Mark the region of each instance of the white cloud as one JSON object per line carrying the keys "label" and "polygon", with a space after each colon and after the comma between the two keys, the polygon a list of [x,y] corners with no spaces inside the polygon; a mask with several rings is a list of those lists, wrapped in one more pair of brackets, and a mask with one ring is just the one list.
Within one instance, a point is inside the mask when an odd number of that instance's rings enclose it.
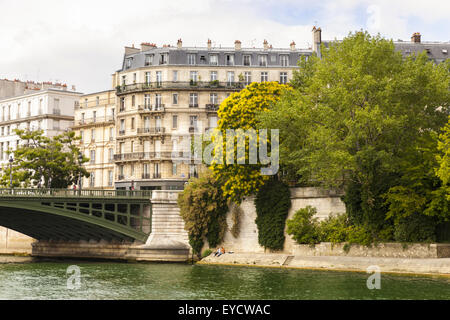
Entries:
{"label": "white cloud", "polygon": [[[367,8],[372,5],[378,6],[380,11],[380,33],[392,38],[408,38],[415,30],[411,30],[411,17],[429,23],[448,17],[450,6],[447,2],[434,0],[423,1],[353,0],[323,1],[318,4],[303,0],[259,0],[255,1],[215,0],[188,1],[184,0],[151,1],[135,0],[122,1],[90,0],[69,1],[59,0],[24,1],[12,1],[0,0],[0,77],[40,80],[58,80],[77,85],[78,89],[84,92],[107,89],[111,87],[110,75],[122,65],[123,46],[133,44],[137,46],[142,42],[153,42],[159,44],[175,44],[177,39],[181,37],[185,46],[205,46],[209,37],[216,45],[231,46],[239,38],[244,46],[261,46],[265,38],[275,47],[287,47],[293,39],[299,47],[305,47],[311,43],[311,27],[316,19],[323,28],[323,39],[341,38],[351,31],[367,27]],[[297,23],[288,24],[274,17],[282,6],[294,7],[300,10],[314,8],[313,16],[301,17]],[[364,17],[357,16],[362,13]]]}

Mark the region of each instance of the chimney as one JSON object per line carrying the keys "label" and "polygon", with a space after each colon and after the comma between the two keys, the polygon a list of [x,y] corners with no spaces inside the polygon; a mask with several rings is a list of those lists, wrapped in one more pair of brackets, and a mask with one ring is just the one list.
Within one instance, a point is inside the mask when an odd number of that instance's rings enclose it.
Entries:
{"label": "chimney", "polygon": [[235,49],[236,51],[241,50],[241,41],[237,40],[235,40]]}
{"label": "chimney", "polygon": [[141,43],[141,52],[147,51],[153,48],[154,47],[153,44],[149,43]]}
{"label": "chimney", "polygon": [[319,56],[319,52],[321,41],[321,27],[317,28],[314,26],[312,30],[313,40],[313,51],[317,53]]}
{"label": "chimney", "polygon": [[211,45],[211,40],[209,39],[208,38],[207,45],[208,50],[211,50],[212,44]]}
{"label": "chimney", "polygon": [[182,40],[180,39],[178,39],[177,44],[177,48],[180,49],[182,48]]}
{"label": "chimney", "polygon": [[421,43],[421,34],[418,32],[417,32],[413,34],[411,38],[411,42],[416,43]]}
{"label": "chimney", "polygon": [[290,44],[290,49],[293,51],[295,51],[296,47],[295,49],[295,45],[296,45],[294,41],[293,40]]}
{"label": "chimney", "polygon": [[268,50],[269,47],[268,44],[267,40],[264,40],[263,44],[264,48],[264,50]]}
{"label": "chimney", "polygon": [[76,89],[75,85],[72,85],[72,91],[74,91],[75,93]]}
{"label": "chimney", "polygon": [[134,43],[132,46],[133,47],[129,47],[125,46],[125,55],[128,55],[140,52],[140,49],[134,47]]}

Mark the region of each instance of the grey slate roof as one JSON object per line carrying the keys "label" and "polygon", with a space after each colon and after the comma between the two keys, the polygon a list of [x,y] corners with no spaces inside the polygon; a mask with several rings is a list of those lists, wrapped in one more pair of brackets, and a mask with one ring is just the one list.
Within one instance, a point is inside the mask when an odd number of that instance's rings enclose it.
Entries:
{"label": "grey slate roof", "polygon": [[[218,54],[218,66],[227,66],[226,61],[226,54],[234,54],[234,66],[243,66],[243,55],[251,55],[251,67],[255,67],[259,66],[258,55],[267,55],[267,67],[281,67],[280,55],[284,54],[289,56],[289,62],[287,67],[291,68],[297,66],[297,62],[301,55],[311,55],[313,50],[302,50],[298,49],[294,50],[286,49],[270,49],[266,50],[260,49],[249,49],[243,48],[240,50],[235,50],[235,48],[214,48],[210,49],[204,48],[183,48],[179,49],[175,47],[164,47],[160,48],[155,48],[145,51],[124,56],[122,68],[119,72],[123,71],[136,69],[145,66],[145,56],[153,54],[153,66],[161,65],[159,62],[162,54],[168,54],[169,57],[167,65],[188,65],[188,54],[192,53],[196,54],[196,64],[191,66],[210,66],[209,61],[210,54]],[[130,67],[126,69],[126,60],[132,58]],[[204,56],[204,60],[200,59]]]}

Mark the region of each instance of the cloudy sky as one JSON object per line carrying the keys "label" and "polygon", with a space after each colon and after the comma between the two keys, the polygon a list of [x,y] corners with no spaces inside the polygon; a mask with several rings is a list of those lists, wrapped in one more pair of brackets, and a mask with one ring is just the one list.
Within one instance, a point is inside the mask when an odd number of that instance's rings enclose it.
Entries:
{"label": "cloudy sky", "polygon": [[374,34],[380,33],[387,38],[409,40],[413,32],[421,32],[423,41],[450,41],[450,27],[448,21],[450,14],[450,1],[440,0],[333,0],[316,1],[306,0],[130,0],[123,1],[91,0],[43,0],[37,1],[13,0],[0,0],[0,78],[42,81],[58,81],[76,86],[78,91],[88,93],[111,88],[111,74],[121,67],[124,46],[146,42],[175,45],[180,37],[186,46],[205,46],[208,38],[216,45],[233,46],[235,40],[241,40],[243,47],[261,47],[264,38],[275,47],[287,47],[293,39],[299,47],[311,47],[311,31],[313,24],[323,28],[322,39],[342,38],[352,31],[364,29]]}

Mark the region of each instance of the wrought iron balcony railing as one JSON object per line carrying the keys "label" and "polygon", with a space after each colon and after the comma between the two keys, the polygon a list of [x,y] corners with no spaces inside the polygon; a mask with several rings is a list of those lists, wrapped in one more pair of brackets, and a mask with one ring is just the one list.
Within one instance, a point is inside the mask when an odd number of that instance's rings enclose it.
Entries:
{"label": "wrought iron balcony railing", "polygon": [[165,133],[165,127],[157,127],[149,128],[145,127],[143,128],[138,128],[137,131],[138,134],[143,134],[156,135],[160,135]]}
{"label": "wrought iron balcony railing", "polygon": [[211,104],[206,104],[205,107],[206,110],[209,111],[215,112],[218,111],[219,107],[219,104],[213,104],[209,103]]}
{"label": "wrought iron balcony railing", "polygon": [[166,89],[190,90],[197,89],[212,89],[235,90],[239,90],[245,87],[244,82],[230,82],[208,81],[193,81],[189,82],[175,81],[167,81],[163,82],[140,83],[125,85],[121,85],[116,87],[116,92],[118,95],[123,94],[130,92],[148,91]]}

